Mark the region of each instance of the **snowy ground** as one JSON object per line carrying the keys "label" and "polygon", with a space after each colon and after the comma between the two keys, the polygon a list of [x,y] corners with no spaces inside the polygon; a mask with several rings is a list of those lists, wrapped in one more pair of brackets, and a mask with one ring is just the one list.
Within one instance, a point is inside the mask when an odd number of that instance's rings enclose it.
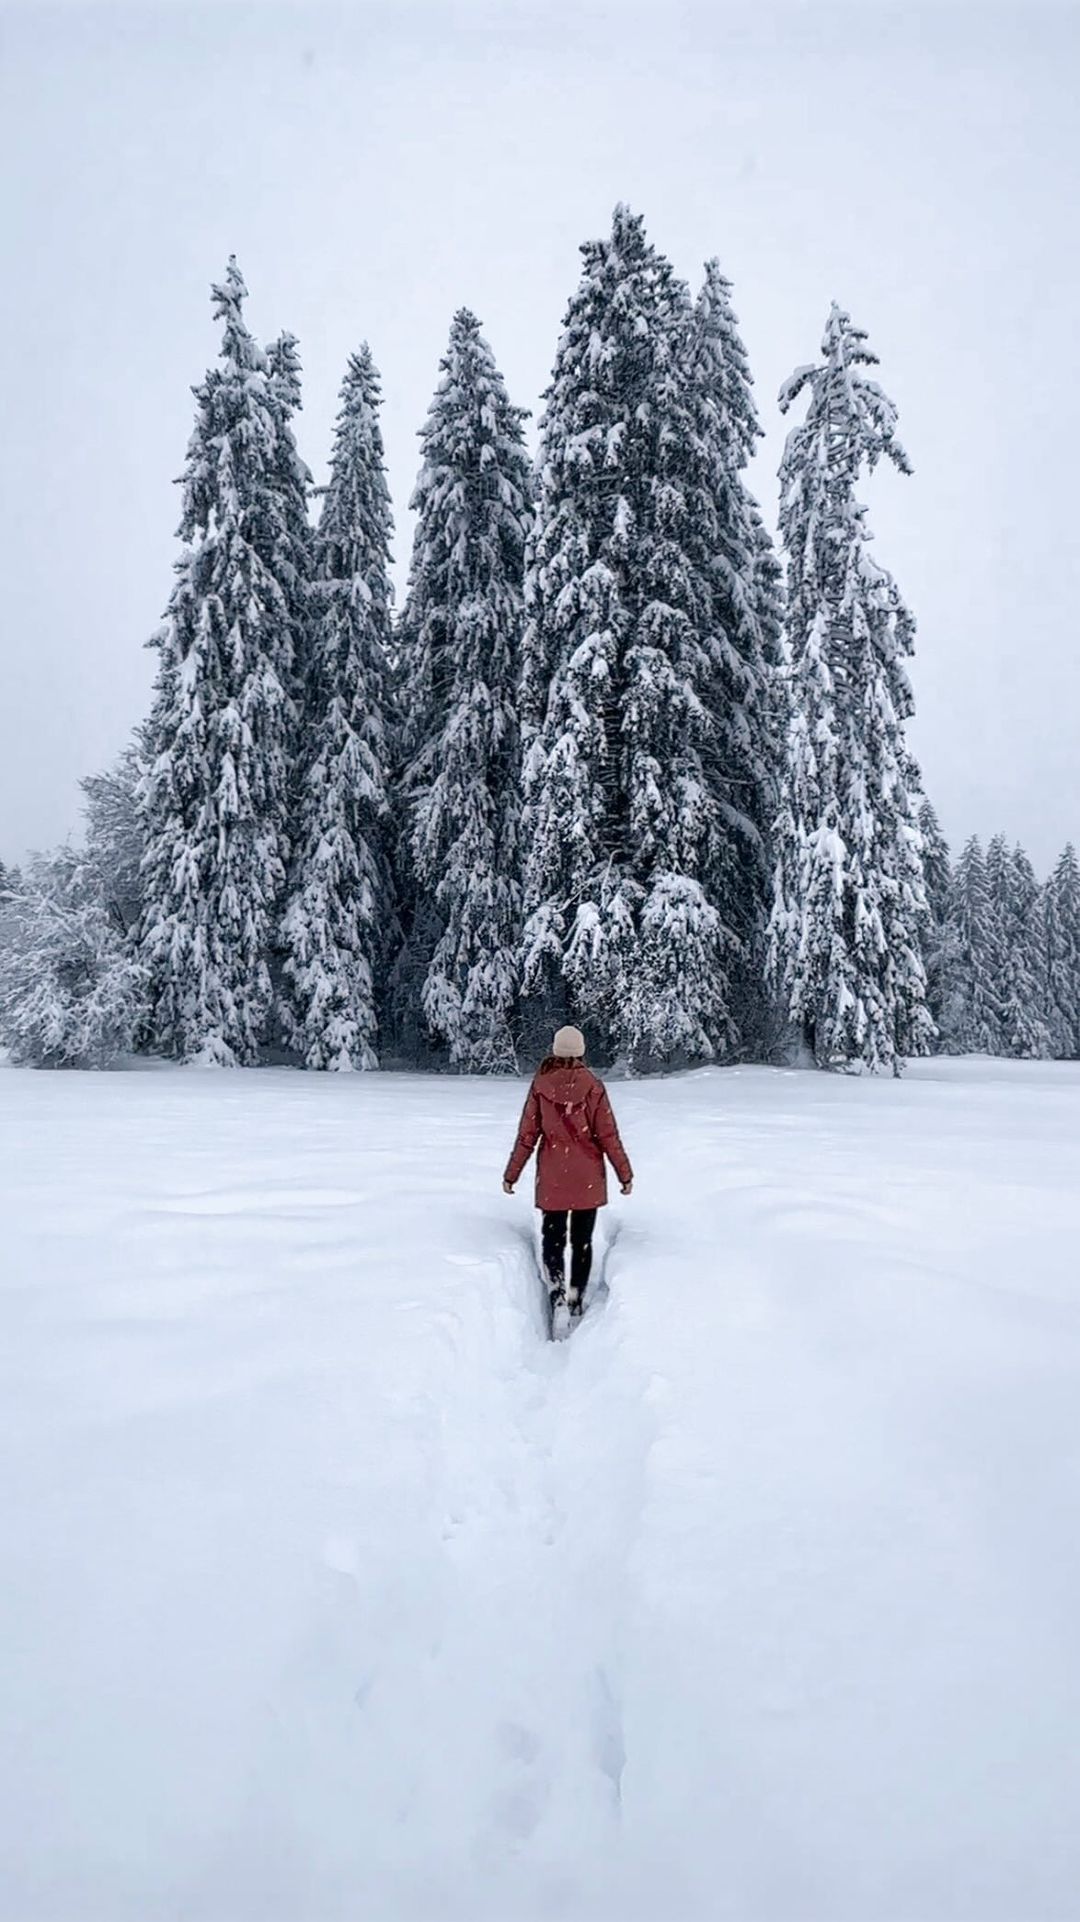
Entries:
{"label": "snowy ground", "polygon": [[510,1201],[498,1185],[523,1089],[512,1083],[155,1070],[109,1075],[0,1073],[0,1246],[3,1252],[0,1592],[6,1730],[0,1770],[0,1917],[15,1922],[517,1922],[541,1916],[604,1922],[1064,1922],[1080,1903],[1080,1070],[969,1061],[920,1065],[901,1084],[746,1069],[612,1088],[638,1187],[607,1210],[606,1284],[570,1344],[546,1346],[530,1257],[530,1179]]}

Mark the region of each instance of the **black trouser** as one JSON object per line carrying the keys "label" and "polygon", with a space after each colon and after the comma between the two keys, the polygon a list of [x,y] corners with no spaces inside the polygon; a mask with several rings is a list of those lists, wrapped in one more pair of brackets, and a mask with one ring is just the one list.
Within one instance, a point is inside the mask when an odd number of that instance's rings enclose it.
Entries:
{"label": "black trouser", "polygon": [[592,1208],[572,1211],[544,1211],[542,1229],[542,1251],[544,1268],[551,1288],[562,1292],[565,1287],[565,1256],[568,1214],[570,1223],[571,1271],[568,1298],[572,1306],[580,1303],[590,1274],[592,1258],[592,1237],[597,1211]]}

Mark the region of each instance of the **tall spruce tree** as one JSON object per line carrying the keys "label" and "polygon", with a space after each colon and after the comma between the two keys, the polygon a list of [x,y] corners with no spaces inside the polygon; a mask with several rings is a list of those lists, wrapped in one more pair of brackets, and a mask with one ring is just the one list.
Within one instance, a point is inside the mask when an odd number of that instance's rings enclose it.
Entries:
{"label": "tall spruce tree", "polygon": [[311,473],[297,449],[293,419],[301,405],[301,371],[296,336],[284,331],[266,350],[267,398],[273,421],[272,492],[274,515],[267,532],[272,545],[272,565],[288,600],[294,641],[291,690],[297,727],[293,761],[306,766],[303,735],[306,730],[308,693],[313,661],[313,639],[310,585],[313,562],[313,538],[308,505],[314,491]]}
{"label": "tall spruce tree", "polygon": [[145,840],[140,950],[150,975],[152,1042],[181,1059],[228,1065],[255,1062],[272,998],[267,956],[286,870],[288,757],[293,727],[292,684],[296,646],[295,612],[281,556],[290,552],[289,511],[279,488],[285,435],[278,381],[243,320],[244,282],[232,258],[224,282],[213,290],[214,314],[224,327],[220,360],[196,389],[197,413],[183,480],[182,552],[165,622],[156,639],[160,660],[148,738],[148,768],[140,790]]}
{"label": "tall spruce tree", "polygon": [[1056,1058],[1080,1059],[1080,868],[1074,847],[1070,842],[1066,847],[1045,885],[1042,924],[1044,943],[1044,999],[1052,1051]]}
{"label": "tall spruce tree", "polygon": [[947,918],[951,881],[951,866],[949,848],[932,803],[924,795],[919,803],[917,816],[919,831],[922,838],[924,879],[930,919],[939,925]]}
{"label": "tall spruce tree", "polygon": [[393,935],[394,913],[388,853],[388,808],[386,788],[388,685],[392,589],[389,578],[391,513],[379,416],[381,398],[378,375],[366,344],[350,359],[341,393],[330,472],[314,546],[310,600],[310,645],[294,852],[282,936],[284,955],[282,1008],[285,1037],[311,1068],[341,1070],[377,1067],[377,980],[385,970]]}
{"label": "tall spruce tree", "polygon": [[986,861],[978,837],[970,837],[957,860],[950,882],[946,941],[947,967],[942,987],[941,1041],[944,1052],[1000,1054],[1002,1045],[1000,986],[1001,936],[988,878]]}
{"label": "tall spruce tree", "polygon": [[417,518],[409,583],[400,636],[404,763],[400,782],[406,818],[406,867],[412,875],[412,912],[404,979],[416,985],[426,1028],[457,1069],[473,1072],[509,1071],[517,1065],[513,1029],[520,927],[518,682],[520,670],[524,553],[532,509],[532,474],[523,436],[524,411],[513,405],[476,317],[465,308],[455,314],[435,396],[421,434],[423,461],[412,502]]}
{"label": "tall spruce tree", "polygon": [[695,516],[703,504],[703,461],[698,425],[700,398],[689,373],[691,310],[686,288],[646,239],[641,219],[619,206],[610,238],[583,246],[584,276],[570,303],[541,427],[539,520],[529,559],[523,698],[527,925],[523,945],[523,986],[539,1030],[568,1014],[588,1024],[594,1044],[643,1066],[705,1058],[732,1039],[723,925],[702,884],[717,831],[704,756],[711,721],[705,701],[713,669],[707,644],[710,607]]}
{"label": "tall spruce tree", "polygon": [[989,930],[990,938],[989,959],[996,985],[1000,1027],[995,1053],[1009,1053],[1005,1030],[1004,1003],[1011,882],[1011,854],[1007,836],[999,831],[988,841],[985,859],[986,882],[990,907]]}
{"label": "tall spruce tree", "polygon": [[998,1000],[1000,1012],[1000,1052],[1020,1059],[1045,1058],[1050,1052],[1050,1039],[1043,1006],[1044,977],[1039,890],[1029,858],[1019,846],[1010,849],[1004,835],[996,835],[987,850],[987,879],[996,922]]}
{"label": "tall spruce tree", "polygon": [[855,497],[860,475],[886,457],[904,474],[911,470],[896,433],[896,409],[861,369],[876,362],[861,331],[834,305],[822,341],[822,363],[799,369],[780,391],[783,412],[805,391],[809,401],[806,419],[789,435],[781,470],[781,531],[786,552],[792,710],[779,818],[776,896],[771,922],[769,966],[790,1017],[817,1061],[900,1070],[905,1056],[926,1051],[933,1036],[920,943],[927,906],[917,821],[917,771],[905,745],[904,726],[914,706],[903,660],[913,652],[914,622],[891,576],[871,559],[865,509]]}
{"label": "tall spruce tree", "polygon": [[[989,841],[986,852],[986,867],[987,883],[993,905],[1000,921],[1008,905],[1011,864],[1010,848],[1007,836],[1002,832],[997,832]],[[1001,937],[999,928],[999,943]]]}
{"label": "tall spruce tree", "polygon": [[943,1016],[945,987],[950,965],[950,944],[949,921],[952,876],[949,849],[932,804],[924,795],[919,805],[917,818],[922,841],[922,853],[928,912],[922,924],[922,953],[927,982],[927,1004],[936,1028],[940,1031]]}
{"label": "tall spruce tree", "polygon": [[704,596],[702,627],[710,669],[702,693],[710,720],[702,758],[713,801],[711,838],[703,876],[709,899],[719,912],[727,937],[734,1023],[741,1046],[764,1046],[764,940],[772,893],[772,826],[776,813],[784,724],[779,675],[781,624],[779,568],[757,504],[743,475],[760,433],[747,357],[732,307],[731,286],[714,259],[707,263],[689,331],[689,363],[701,465],[691,531],[697,535]]}

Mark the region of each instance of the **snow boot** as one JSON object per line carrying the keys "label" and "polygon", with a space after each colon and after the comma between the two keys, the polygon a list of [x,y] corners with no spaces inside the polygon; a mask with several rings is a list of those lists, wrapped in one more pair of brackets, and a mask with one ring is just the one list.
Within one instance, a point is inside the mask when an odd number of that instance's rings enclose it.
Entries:
{"label": "snow boot", "polygon": [[551,1339],[556,1341],[565,1339],[571,1331],[572,1317],[565,1292],[565,1290],[552,1291],[550,1298]]}
{"label": "snow boot", "polygon": [[553,1274],[549,1269],[544,1276],[547,1288],[549,1333],[552,1339],[562,1339],[569,1331],[569,1311],[566,1285],[564,1276]]}

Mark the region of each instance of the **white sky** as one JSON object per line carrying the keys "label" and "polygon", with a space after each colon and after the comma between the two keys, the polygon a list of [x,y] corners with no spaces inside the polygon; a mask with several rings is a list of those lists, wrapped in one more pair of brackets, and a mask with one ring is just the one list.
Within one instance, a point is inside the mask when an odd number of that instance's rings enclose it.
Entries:
{"label": "white sky", "polygon": [[263,340],[287,326],[299,335],[306,379],[301,449],[321,479],[346,354],[367,336],[383,374],[400,580],[407,560],[416,443],[452,311],[463,302],[478,311],[515,400],[536,410],[584,239],[604,231],[617,198],[645,214],[649,234],[693,284],[712,252],[732,279],[768,438],[754,478],[771,524],[783,431],[774,394],[794,365],[814,358],[833,297],[870,333],[916,475],[875,477],[867,491],[879,558],[893,570],[919,621],[914,745],[950,838],[1005,828],[1044,869],[1068,836],[1080,838],[1080,633],[1073,452],[1080,423],[1074,356],[1080,166],[1080,9],[1073,6],[859,5],[531,4],[404,0],[339,10],[231,6],[0,10],[0,409],[0,859],[78,829],[77,777],[110,761],[147,705],[153,658],[141,648],[168,601],[192,385],[217,351],[207,289],[235,250],[251,291],[248,320]]}

